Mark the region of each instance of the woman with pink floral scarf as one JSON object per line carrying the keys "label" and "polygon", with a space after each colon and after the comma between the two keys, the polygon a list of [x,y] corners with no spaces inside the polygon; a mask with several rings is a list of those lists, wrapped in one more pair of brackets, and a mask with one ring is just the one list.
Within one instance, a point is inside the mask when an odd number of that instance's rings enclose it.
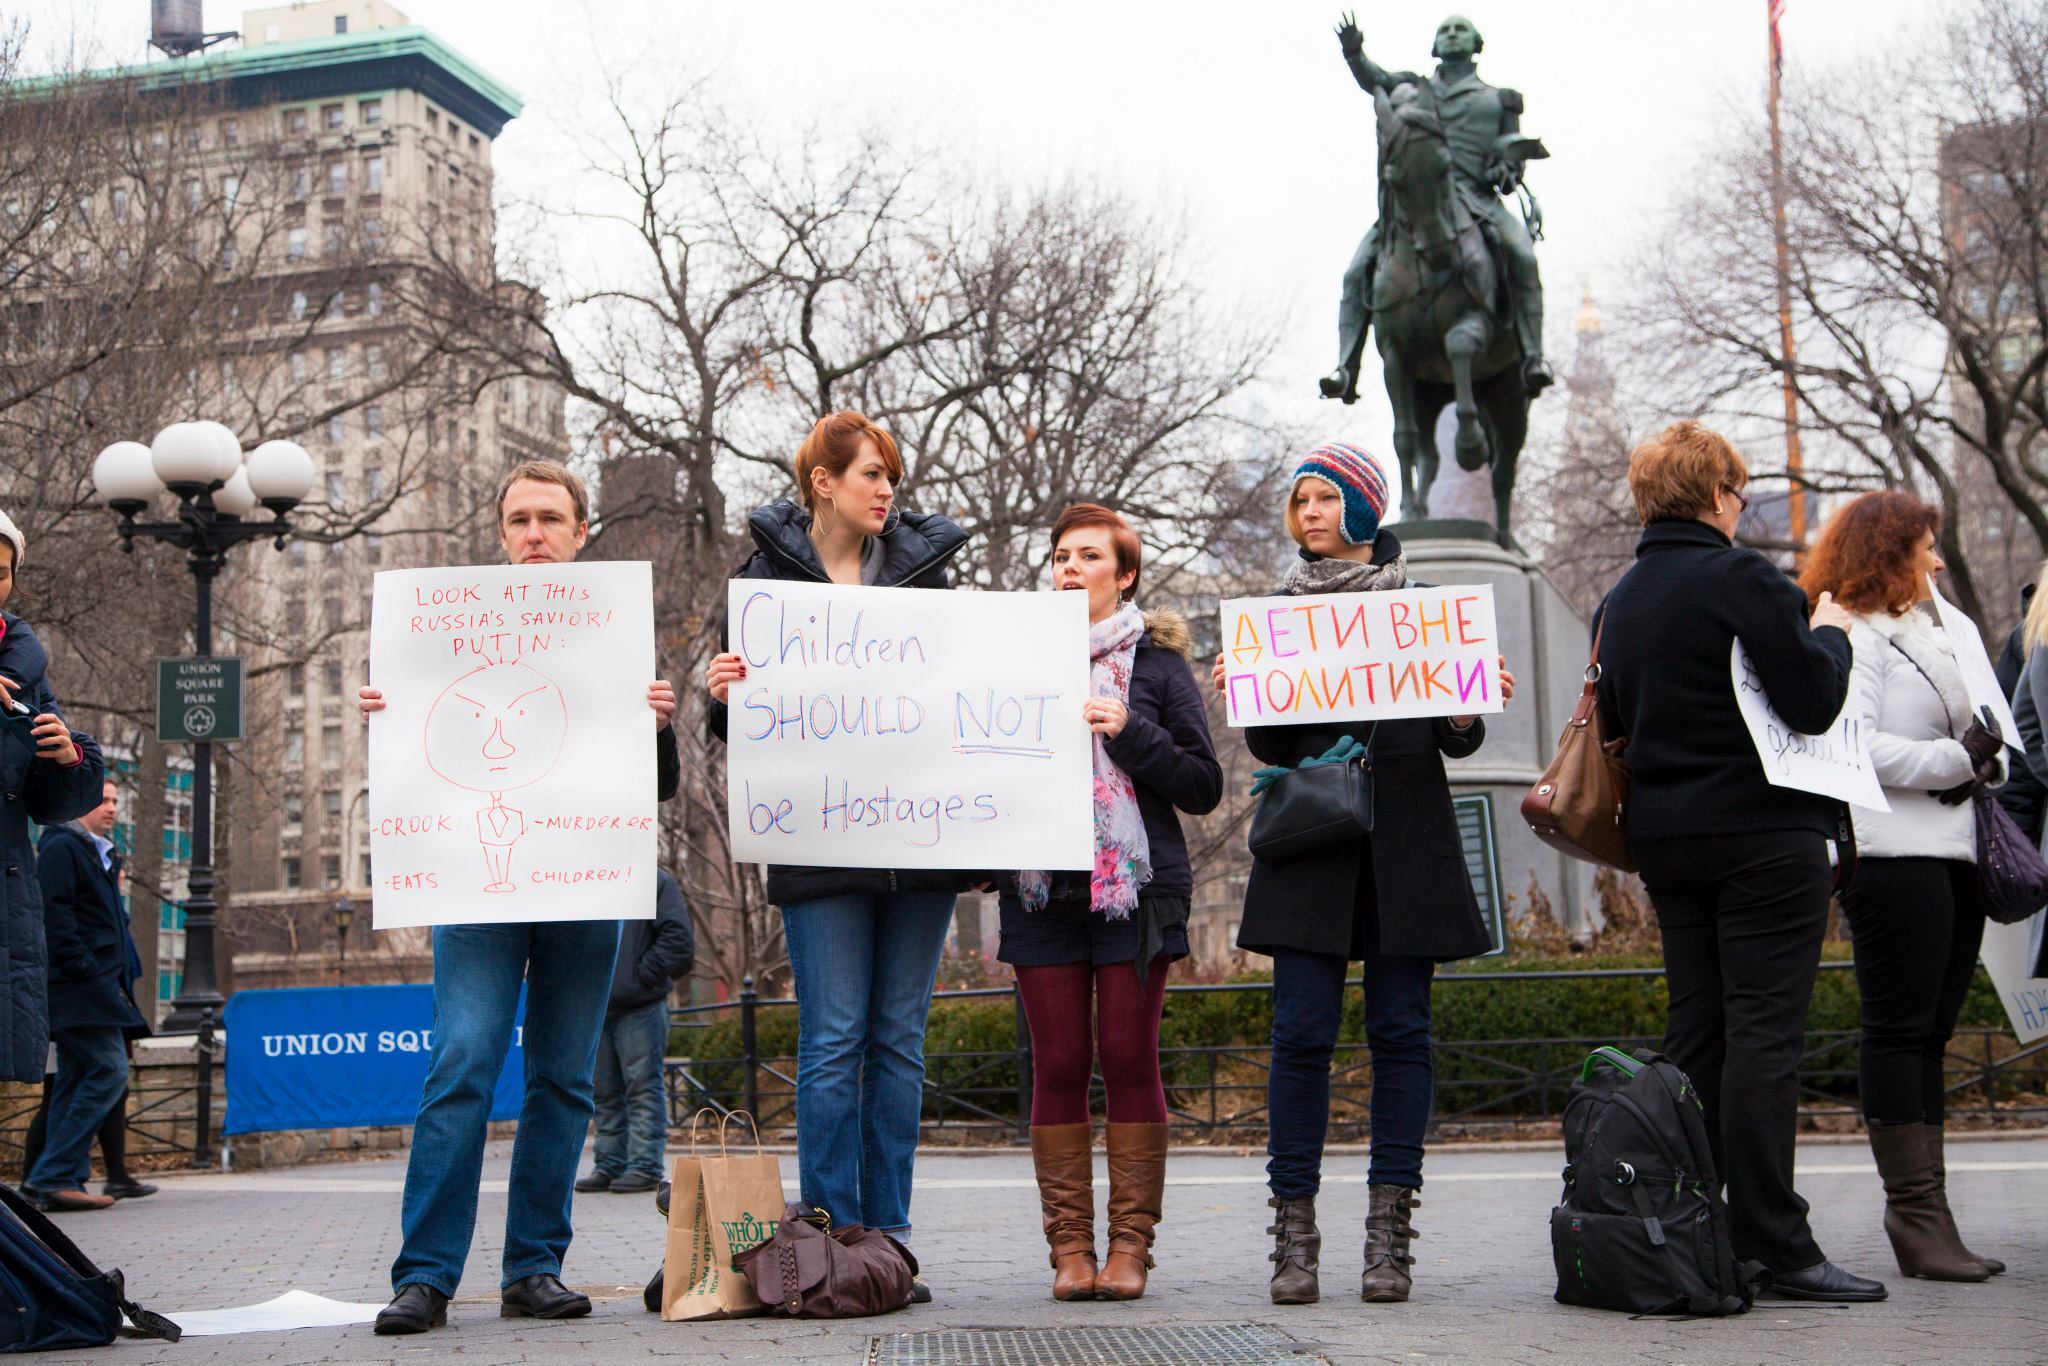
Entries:
{"label": "woman with pink floral scarf", "polygon": [[[1157,1050],[1166,976],[1171,962],[1186,955],[1192,871],[1176,810],[1198,816],[1215,808],[1221,797],[1221,770],[1210,739],[1204,703],[1189,664],[1190,637],[1185,620],[1171,612],[1141,612],[1134,602],[1141,566],[1141,542],[1120,515],[1095,504],[1067,508],[1053,528],[1054,589],[1086,592],[1090,609],[1091,693],[1082,713],[1093,732],[1095,863],[1092,873],[1023,871],[1004,881],[1000,959],[1014,966],[1028,1022],[1033,1056],[1032,1148],[1057,1299],[1136,1299],[1144,1292],[1162,1200],[1168,1125]],[[1089,1084],[1098,1056],[1106,1093],[1109,1184],[1107,1257],[1098,1267],[1095,1248]]]}

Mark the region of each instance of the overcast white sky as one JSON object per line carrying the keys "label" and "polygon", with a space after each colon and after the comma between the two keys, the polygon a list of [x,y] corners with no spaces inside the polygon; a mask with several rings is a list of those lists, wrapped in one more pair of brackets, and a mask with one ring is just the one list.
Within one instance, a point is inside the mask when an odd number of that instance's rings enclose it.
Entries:
{"label": "overcast white sky", "polygon": [[[502,184],[513,191],[550,179],[549,120],[572,117],[602,58],[715,68],[744,100],[803,120],[842,111],[850,121],[888,120],[956,142],[965,156],[1013,177],[1099,177],[1182,214],[1227,294],[1285,311],[1289,334],[1274,375],[1285,393],[1307,395],[1331,359],[1338,278],[1373,214],[1371,107],[1344,69],[1331,28],[1340,10],[1332,0],[1198,0],[1172,5],[1111,0],[1049,0],[997,6],[916,0],[718,3],[684,0],[401,0],[400,7],[525,97],[527,114],[507,129],[495,156]],[[1563,369],[1582,279],[1610,292],[1621,284],[1603,261],[1648,230],[1638,203],[1683,169],[1729,101],[1764,98],[1766,0],[1474,0],[1464,8],[1487,39],[1480,74],[1526,94],[1525,129],[1542,137],[1553,154],[1529,175],[1545,211],[1548,239],[1539,249],[1550,300],[1550,348]],[[1790,82],[1810,63],[1898,40],[1941,0],[1792,0],[1784,24]],[[146,60],[147,0],[32,0],[16,5],[47,39],[83,24],[112,60]],[[1431,32],[1450,4],[1367,2],[1356,6],[1369,55],[1385,67],[1428,70]],[[1373,388],[1355,409],[1303,403],[1325,432],[1385,449],[1390,423],[1383,396]],[[239,28],[240,3],[206,0],[209,29]]]}

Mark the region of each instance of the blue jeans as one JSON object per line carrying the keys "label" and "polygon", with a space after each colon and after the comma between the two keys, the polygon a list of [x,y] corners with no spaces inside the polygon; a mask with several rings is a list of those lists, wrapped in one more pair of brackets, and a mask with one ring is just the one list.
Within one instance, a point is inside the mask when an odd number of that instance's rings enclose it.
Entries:
{"label": "blue jeans", "polygon": [[129,1072],[125,1035],[119,1027],[62,1028],[51,1032],[57,1056],[45,1146],[34,1167],[24,1178],[24,1185],[42,1191],[83,1190],[90,1175],[90,1151],[100,1127],[127,1090]]}
{"label": "blue jeans", "polygon": [[402,1203],[403,1248],[391,1268],[394,1289],[418,1282],[453,1297],[473,1238],[491,1099],[511,1042],[522,976],[528,985],[524,1040],[525,1084],[509,1178],[502,1285],[539,1273],[558,1274],[571,1234],[572,1187],[584,1134],[593,1111],[592,1071],[619,939],[618,921],[453,925],[434,928],[434,1048],[413,1137]]}
{"label": "blue jeans", "polygon": [[887,1233],[907,1236],[914,1155],[921,1129],[924,1033],[938,964],[955,903],[952,893],[898,892],[880,896],[850,895],[795,903],[781,908],[799,1011],[798,1064],[796,1090],[801,1198],[828,1211],[836,1226],[855,1223]]}
{"label": "blue jeans", "polygon": [[[1330,1069],[1341,1021],[1343,988],[1349,961],[1337,956],[1282,949],[1273,954],[1273,1020],[1269,1098],[1269,1183],[1274,1194],[1285,1200],[1317,1194],[1330,1104]],[[1369,1183],[1416,1187],[1422,1184],[1423,1144],[1432,1113],[1434,1065],[1430,1027],[1430,986],[1436,966],[1431,959],[1381,954],[1369,945],[1363,963],[1366,1037],[1372,1064]]]}
{"label": "blue jeans", "polygon": [[668,1004],[664,998],[605,1020],[600,1036],[594,1074],[595,1119],[592,1128],[593,1170],[615,1179],[629,1173],[661,1178],[668,1123],[663,1071],[669,1024]]}

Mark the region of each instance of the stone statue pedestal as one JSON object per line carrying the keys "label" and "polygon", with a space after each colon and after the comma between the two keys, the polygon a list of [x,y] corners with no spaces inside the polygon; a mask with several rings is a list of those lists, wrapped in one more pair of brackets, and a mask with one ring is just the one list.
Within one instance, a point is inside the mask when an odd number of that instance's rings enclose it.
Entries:
{"label": "stone statue pedestal", "polygon": [[1433,520],[1396,522],[1390,527],[1405,548],[1411,579],[1442,585],[1487,583],[1493,589],[1501,650],[1516,678],[1517,694],[1504,714],[1486,716],[1487,738],[1478,753],[1467,759],[1445,762],[1455,800],[1484,794],[1491,804],[1490,841],[1499,876],[1496,888],[1483,885],[1488,875],[1480,843],[1481,803],[1459,800],[1460,827],[1483,911],[1490,889],[1509,920],[1527,911],[1532,878],[1568,930],[1582,934],[1592,923],[1592,865],[1565,857],[1537,840],[1519,814],[1520,799],[1547,766],[1581,690],[1590,649],[1587,627],[1533,559],[1487,521]]}

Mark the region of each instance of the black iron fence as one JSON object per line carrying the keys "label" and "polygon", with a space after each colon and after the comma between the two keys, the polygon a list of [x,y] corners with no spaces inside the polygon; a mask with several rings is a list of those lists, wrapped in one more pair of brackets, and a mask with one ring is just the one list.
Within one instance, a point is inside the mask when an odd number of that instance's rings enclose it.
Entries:
{"label": "black iron fence", "polygon": [[[1658,1047],[1658,1037],[1633,1036],[1456,1040],[1437,1043],[1436,1133],[1495,1134],[1559,1116],[1587,1052],[1606,1043],[1632,1049]],[[759,1049],[762,1015],[795,1008],[792,998],[759,998],[749,980],[735,1001],[674,1010],[682,1057],[669,1060],[666,1076],[671,1123],[680,1128],[698,1108],[746,1110],[758,1116],[764,1132],[794,1131],[796,1058]],[[1032,1092],[1031,1048],[1020,1002],[1013,987],[935,993],[935,1002],[1008,997],[1016,1013],[1014,1046],[926,1053],[924,1133],[928,1140],[1024,1141]],[[1161,1058],[1171,1124],[1189,1137],[1248,1138],[1264,1133],[1268,1050],[1261,1044],[1162,1046]],[[1951,1117],[2048,1123],[2048,1042],[2022,1047],[2005,1029],[1959,1029],[1949,1048],[1948,1089]],[[1857,1114],[1857,1032],[1809,1031],[1799,1068],[1803,1119],[1852,1124]],[[1371,1078],[1369,1051],[1363,1041],[1339,1041],[1332,1079],[1332,1140],[1363,1139],[1368,1125]],[[1459,989],[1506,983],[1662,977],[1659,968],[1443,973],[1435,981]],[[1168,986],[1169,995],[1271,991],[1267,982]],[[737,1031],[709,1027],[737,1017]],[[1847,962],[1828,962],[1822,970],[1848,970]]]}

